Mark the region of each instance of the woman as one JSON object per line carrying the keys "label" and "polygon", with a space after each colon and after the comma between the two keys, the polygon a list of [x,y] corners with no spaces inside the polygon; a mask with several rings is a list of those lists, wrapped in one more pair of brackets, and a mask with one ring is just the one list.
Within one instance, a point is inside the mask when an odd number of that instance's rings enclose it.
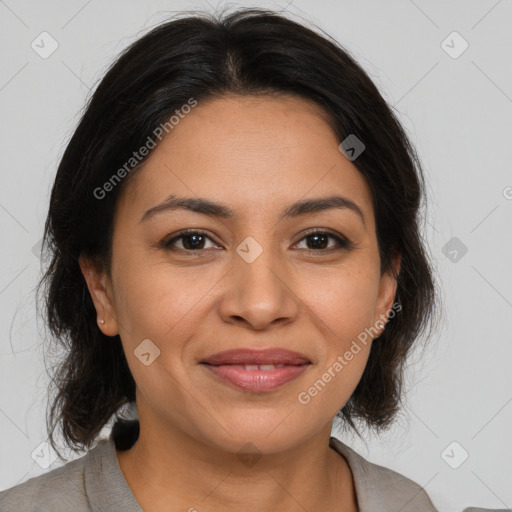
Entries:
{"label": "woman", "polygon": [[[437,511],[425,490],[403,475],[371,463],[330,434],[334,417],[358,434],[356,419],[377,431],[388,429],[400,408],[405,359],[419,338],[433,328],[437,301],[433,276],[419,228],[423,189],[421,166],[403,129],[366,73],[336,42],[273,12],[253,8],[217,18],[204,14],[170,20],[139,39],[120,56],[98,86],[62,158],[53,187],[45,232],[45,245],[53,254],[45,276],[47,321],[57,341],[63,342],[68,354],[54,377],[55,394],[49,416],[50,440],[54,449],[57,426],[71,449],[91,449],[84,457],[0,493],[1,510],[246,511]],[[121,413],[128,404],[136,405],[137,420],[127,421]],[[112,417],[117,421],[108,440],[97,439]]]}

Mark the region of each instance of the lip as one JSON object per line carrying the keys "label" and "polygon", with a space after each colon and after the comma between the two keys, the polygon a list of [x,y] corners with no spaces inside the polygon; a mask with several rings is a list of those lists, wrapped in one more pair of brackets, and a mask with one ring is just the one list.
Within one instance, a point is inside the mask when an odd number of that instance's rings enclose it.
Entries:
{"label": "lip", "polygon": [[[311,362],[307,357],[300,353],[278,348],[262,350],[246,349],[237,349],[220,352],[212,355],[200,363],[200,364],[222,382],[229,384],[245,391],[256,392],[268,392],[281,387],[299,377],[309,366]],[[271,365],[279,365],[273,369],[245,369],[246,365],[254,366]]]}
{"label": "lip", "polygon": [[256,365],[275,364],[296,365],[303,364],[312,362],[305,355],[291,350],[279,348],[273,349],[263,349],[259,350],[251,349],[236,349],[228,350],[216,353],[201,361],[201,363],[207,363],[213,365],[223,365],[228,364],[249,365],[251,364]]}

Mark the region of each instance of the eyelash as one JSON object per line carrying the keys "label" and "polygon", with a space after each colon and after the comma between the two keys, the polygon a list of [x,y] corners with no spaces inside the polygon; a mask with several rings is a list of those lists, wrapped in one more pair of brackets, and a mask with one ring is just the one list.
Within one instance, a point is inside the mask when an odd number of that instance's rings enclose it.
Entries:
{"label": "eyelash", "polygon": [[[311,253],[329,253],[335,251],[352,249],[353,245],[349,240],[342,236],[333,234],[331,232],[319,230],[314,230],[306,233],[304,235],[297,243],[301,242],[305,239],[314,235],[326,235],[331,238],[336,240],[338,244],[338,247],[325,249],[304,249]],[[182,252],[195,253],[199,253],[207,249],[200,249],[194,250],[171,247],[176,241],[191,235],[201,235],[209,239],[215,243],[204,231],[193,229],[188,229],[180,232],[171,239],[162,241],[162,247],[167,250],[177,250]]]}

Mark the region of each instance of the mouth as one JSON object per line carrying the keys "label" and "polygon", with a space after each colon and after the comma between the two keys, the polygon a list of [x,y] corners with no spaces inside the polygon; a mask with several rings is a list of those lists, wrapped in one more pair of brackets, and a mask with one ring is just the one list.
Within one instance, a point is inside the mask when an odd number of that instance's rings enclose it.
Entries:
{"label": "mouth", "polygon": [[254,350],[250,349],[235,349],[214,354],[199,363],[219,381],[245,391],[256,392],[267,392],[281,387],[299,377],[312,363],[305,355],[285,349]]}
{"label": "mouth", "polygon": [[203,363],[214,365],[269,365],[298,365],[311,363],[308,357],[303,354],[286,349],[278,348],[274,349],[265,349],[261,350],[249,349],[236,349],[228,350],[216,353],[201,361]]}

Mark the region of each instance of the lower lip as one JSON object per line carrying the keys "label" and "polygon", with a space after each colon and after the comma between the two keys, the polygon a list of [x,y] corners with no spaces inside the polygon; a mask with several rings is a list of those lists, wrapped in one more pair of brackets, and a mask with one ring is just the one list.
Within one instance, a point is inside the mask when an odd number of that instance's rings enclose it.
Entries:
{"label": "lower lip", "polygon": [[201,364],[206,368],[223,381],[231,384],[245,391],[258,392],[262,392],[274,390],[299,377],[307,368],[310,364],[284,366],[273,370],[246,370],[242,367],[238,365],[219,365]]}

